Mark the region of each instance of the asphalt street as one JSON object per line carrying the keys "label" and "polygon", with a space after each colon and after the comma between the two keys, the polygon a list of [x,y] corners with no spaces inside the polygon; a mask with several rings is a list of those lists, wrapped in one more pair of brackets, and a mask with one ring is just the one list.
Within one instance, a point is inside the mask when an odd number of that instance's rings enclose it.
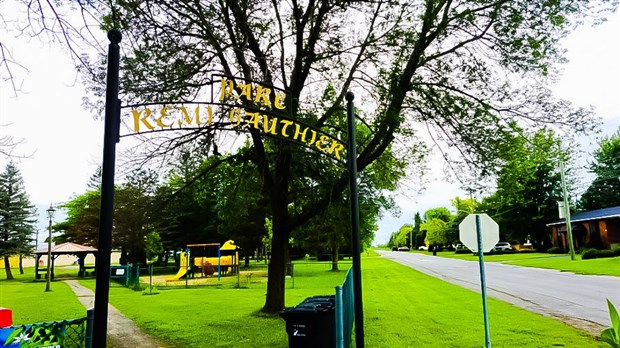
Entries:
{"label": "asphalt street", "polygon": [[[610,322],[606,300],[610,299],[616,306],[620,306],[620,277],[587,275],[582,275],[554,270],[516,266],[494,262],[484,262],[487,296],[508,302],[528,310],[559,319],[571,325],[599,335],[601,329],[610,326]],[[445,258],[424,254],[403,252],[377,251],[383,257],[413,268],[421,272],[481,293],[480,280],[479,262]]]}

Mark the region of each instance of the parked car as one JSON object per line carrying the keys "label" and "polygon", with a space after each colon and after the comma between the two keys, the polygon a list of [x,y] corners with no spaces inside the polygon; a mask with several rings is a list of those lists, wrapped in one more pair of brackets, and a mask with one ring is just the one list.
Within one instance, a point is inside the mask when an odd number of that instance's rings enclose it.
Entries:
{"label": "parked car", "polygon": [[425,245],[422,245],[418,247],[418,250],[422,250],[427,251],[428,249],[429,248]]}
{"label": "parked car", "polygon": [[510,243],[506,242],[499,242],[493,247],[492,251],[507,251],[512,250],[512,247]]}
{"label": "parked car", "polygon": [[401,246],[400,248],[399,246],[397,250],[400,251],[408,251],[410,250],[409,247],[405,246]]}

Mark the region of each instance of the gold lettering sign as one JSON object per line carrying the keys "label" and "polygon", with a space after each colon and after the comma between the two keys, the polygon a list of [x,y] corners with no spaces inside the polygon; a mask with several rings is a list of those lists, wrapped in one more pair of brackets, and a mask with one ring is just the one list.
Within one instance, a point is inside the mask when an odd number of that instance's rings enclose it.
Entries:
{"label": "gold lettering sign", "polygon": [[[218,123],[217,128],[222,129],[245,131],[253,129],[270,136],[291,140],[328,155],[340,161],[344,158],[345,145],[340,141],[314,128],[281,116],[267,115],[258,111],[249,112],[240,107],[232,107],[225,118],[228,123]],[[192,105],[187,104],[178,106],[166,105],[152,105],[131,109],[131,115],[133,122],[133,132],[138,133],[160,130],[167,130],[189,128],[196,128],[216,126],[214,122],[214,106],[202,104]],[[261,95],[267,93],[265,88]]]}
{"label": "gold lettering sign", "polygon": [[[269,136],[281,138],[293,141],[342,161],[346,147],[342,142],[319,130],[296,121],[283,114],[287,109],[286,104],[287,96],[285,92],[275,87],[266,86],[258,82],[219,75],[213,75],[214,84],[210,102],[173,105],[154,104],[126,107],[131,108],[129,117],[133,126],[133,133],[141,133],[153,131],[195,128],[209,128],[239,131],[256,131]],[[218,114],[218,121],[214,121],[214,114]],[[225,109],[218,110],[223,105]]]}
{"label": "gold lettering sign", "polygon": [[[287,107],[285,105],[286,95],[284,92],[274,90],[274,89],[261,85],[257,83],[253,84],[249,82],[241,83],[237,83],[233,80],[226,77],[222,77],[220,83],[219,102],[225,103],[229,103],[237,101],[242,102],[252,102],[256,105],[265,108],[283,110]],[[274,102],[272,106],[272,94]]]}

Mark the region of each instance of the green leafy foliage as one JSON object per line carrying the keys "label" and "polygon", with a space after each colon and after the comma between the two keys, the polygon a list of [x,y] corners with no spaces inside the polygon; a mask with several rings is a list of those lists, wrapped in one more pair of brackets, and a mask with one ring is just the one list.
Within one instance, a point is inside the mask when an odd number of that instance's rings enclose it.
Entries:
{"label": "green leafy foliage", "polygon": [[145,247],[146,251],[147,260],[151,260],[156,257],[164,251],[160,236],[157,231],[152,231],[146,235]]}
{"label": "green leafy foliage", "polygon": [[587,189],[582,195],[579,202],[579,207],[585,211],[620,206],[620,127],[614,135],[602,139],[597,150],[593,153],[594,159],[590,166],[590,171],[596,175],[593,181]]}
{"label": "green leafy foliage", "polygon": [[[123,263],[144,263],[146,259],[145,244],[145,237],[155,216],[154,203],[154,191],[157,186],[157,176],[153,171],[136,171],[126,178],[126,182],[119,186],[115,187],[114,224],[112,243],[112,247],[121,249]],[[61,242],[72,242],[96,247],[98,245],[101,193],[100,189],[95,189],[76,196],[61,206],[67,210],[66,220],[53,225],[54,230],[62,232],[56,239]]]}
{"label": "green leafy foliage", "polygon": [[547,253],[552,254],[563,254],[566,252],[560,247],[552,247],[547,250]]}
{"label": "green leafy foliage", "polygon": [[427,245],[443,245],[448,243],[447,235],[448,227],[449,225],[444,221],[438,218],[433,218],[430,220],[425,222],[421,225],[421,229],[426,230],[426,239],[425,241]]}
{"label": "green leafy foliage", "polygon": [[523,241],[530,239],[538,246],[550,246],[548,228],[546,224],[550,221],[557,220],[557,203],[562,197],[560,173],[556,170],[558,158],[566,155],[560,152],[559,140],[552,131],[542,130],[532,134],[524,133],[520,135],[509,137],[502,148],[501,155],[503,163],[497,177],[497,191],[483,200],[480,209],[487,212],[498,224],[500,228],[500,240],[518,240]]}
{"label": "green leafy foliage", "polygon": [[[103,28],[122,28],[131,48],[123,58],[121,89],[127,104],[201,99],[212,91],[211,72],[215,71],[280,87],[287,92],[286,114],[326,132],[345,139],[346,123],[342,106],[346,92],[354,86],[362,109],[356,111],[358,148],[355,162],[359,172],[371,176],[374,189],[395,187],[402,172],[422,167],[429,145],[439,149],[463,182],[474,185],[474,178],[494,175],[502,160],[499,155],[506,149],[504,140],[519,134],[511,124],[519,120],[535,128],[554,122],[570,131],[587,132],[597,123],[587,110],[573,110],[563,101],[555,100],[545,85],[546,79],[555,77],[553,65],[562,59],[557,43],[570,27],[571,20],[587,14],[588,7],[586,3],[557,1],[537,2],[522,0],[497,3],[433,1],[356,2],[354,7],[328,1],[311,2],[304,6],[280,1],[210,2],[155,0],[145,7],[138,0],[108,1],[96,9],[105,16]],[[272,258],[265,310],[272,313],[280,312],[284,303],[284,268],[292,232],[328,210],[332,203],[340,205],[347,192],[347,171],[305,149],[300,149],[284,141],[264,138],[253,132],[248,146],[241,150],[245,163],[250,163],[258,186],[249,185],[260,203],[245,206],[257,209],[254,229],[258,232],[264,217],[271,216],[273,223]],[[189,148],[196,149],[212,146],[215,138],[212,127],[202,127],[188,136],[163,137],[144,146],[147,161],[154,158],[169,158]],[[102,92],[100,79],[105,73],[87,75],[91,89]],[[215,115],[216,122],[229,122],[225,111]],[[218,226],[212,218],[209,226]]]}
{"label": "green leafy foliage", "polygon": [[592,248],[589,249],[585,250],[582,254],[582,260],[592,259],[599,258],[605,258],[614,257],[616,256],[613,250],[600,250]]}
{"label": "green leafy foliage", "polygon": [[608,308],[612,326],[606,329],[601,332],[601,340],[607,343],[614,348],[620,348],[620,317],[614,305],[607,299]]}
{"label": "green leafy foliage", "polygon": [[459,226],[462,221],[470,214],[475,213],[475,208],[478,204],[475,199],[471,198],[462,199],[456,196],[452,201],[452,206],[456,209],[456,213],[451,222],[451,224],[447,234],[447,238],[449,243],[456,244],[459,240],[459,232],[460,234]]}

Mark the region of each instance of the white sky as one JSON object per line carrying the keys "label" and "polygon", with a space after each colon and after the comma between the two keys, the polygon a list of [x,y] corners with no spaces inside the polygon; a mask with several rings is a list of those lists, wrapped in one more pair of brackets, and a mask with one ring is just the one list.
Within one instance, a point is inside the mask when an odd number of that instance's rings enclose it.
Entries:
{"label": "white sky", "polygon": [[[13,154],[30,156],[16,161],[24,179],[31,202],[39,207],[39,224],[43,230],[47,225],[45,210],[51,202],[55,205],[68,200],[75,194],[84,193],[89,178],[94,172],[102,157],[103,131],[103,120],[94,120],[91,113],[82,109],[81,98],[85,93],[77,78],[69,56],[56,46],[50,47],[36,39],[30,40],[8,36],[3,31],[1,40],[11,46],[15,59],[28,68],[28,72],[15,70],[21,91],[16,98],[11,87],[6,81],[0,81],[0,125],[10,125],[0,128],[1,135],[7,134],[24,141]],[[570,100],[578,106],[594,105],[598,115],[605,119],[604,136],[613,133],[620,124],[620,70],[618,64],[620,57],[618,39],[620,35],[620,14],[614,13],[608,22],[594,28],[581,28],[561,42],[568,50],[567,57],[571,62],[565,66],[563,78],[554,89],[560,97]],[[375,243],[386,242],[390,234],[406,223],[412,223],[415,212],[424,213],[427,209],[441,206],[450,207],[450,199],[458,195],[466,197],[456,186],[439,179],[430,183],[424,194],[418,196],[405,192],[397,200],[403,213],[399,218],[387,214],[380,223]],[[7,160],[0,157],[0,170],[4,170]],[[582,139],[587,144],[593,143],[593,139]],[[63,216],[58,216],[55,221],[61,220]]]}

